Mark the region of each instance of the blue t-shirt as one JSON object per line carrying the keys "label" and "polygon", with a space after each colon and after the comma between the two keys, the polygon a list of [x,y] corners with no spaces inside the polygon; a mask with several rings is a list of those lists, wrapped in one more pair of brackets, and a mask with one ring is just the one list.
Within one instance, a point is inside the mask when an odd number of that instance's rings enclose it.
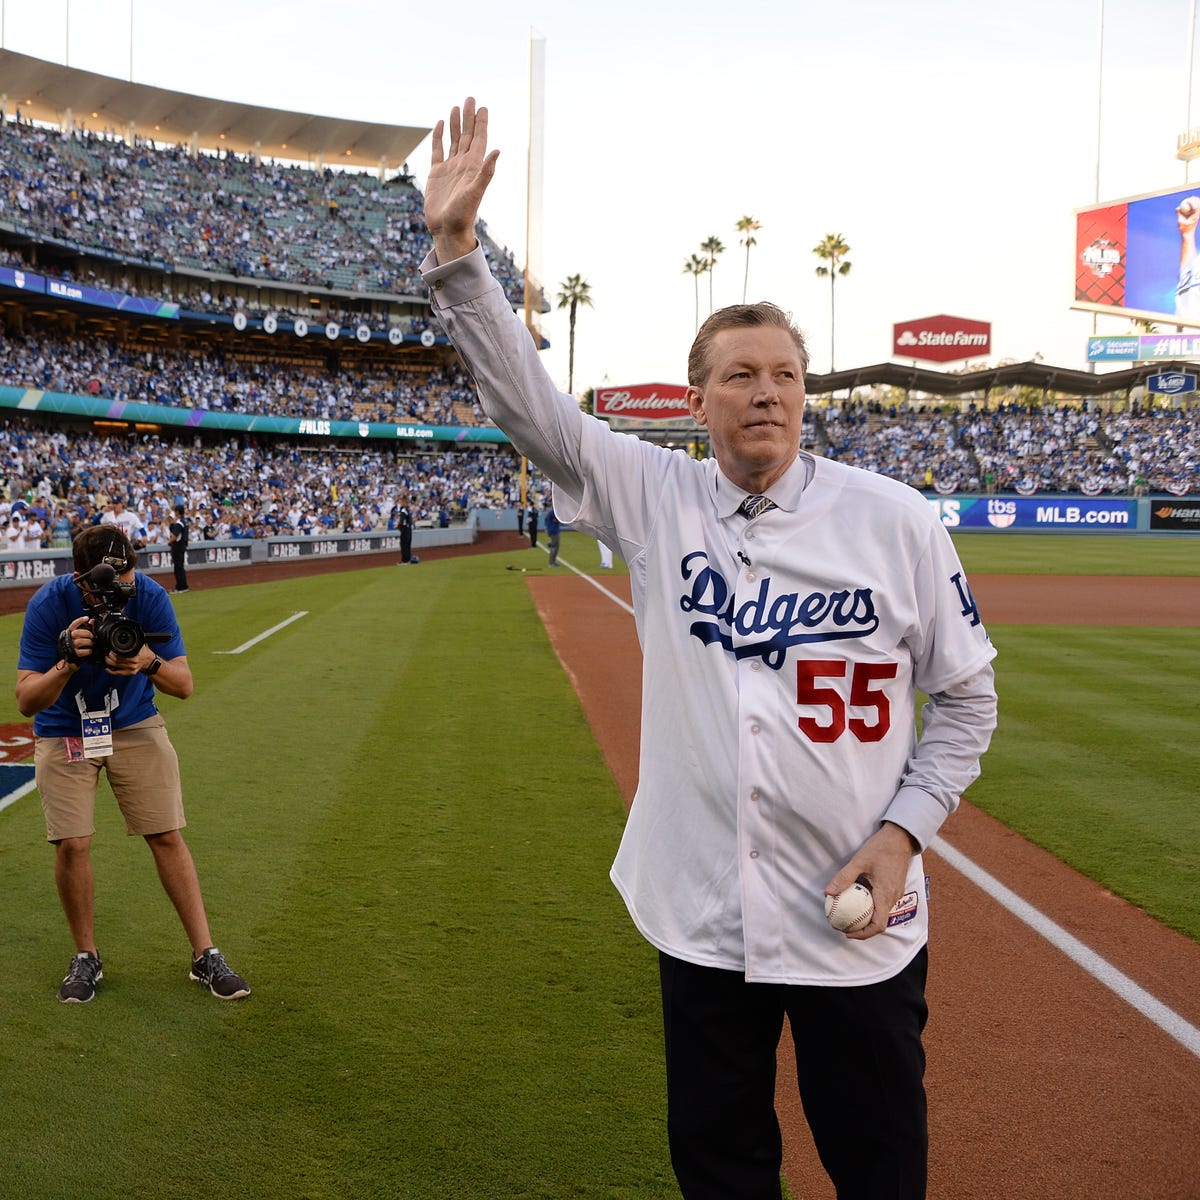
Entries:
{"label": "blue t-shirt", "polygon": [[[54,704],[34,716],[35,734],[48,737],[80,736],[81,717],[77,698],[82,692],[88,711],[103,711],[107,695],[115,691],[116,705],[110,705],[113,728],[125,728],[157,714],[152,679],[140,674],[130,677],[113,675],[85,658]],[[36,591],[26,609],[20,643],[18,669],[45,672],[58,662],[58,637],[62,630],[85,613],[81,593],[71,574],[54,577]],[[167,660],[185,655],[185,647],[171,601],[162,586],[140,571],[135,572],[136,595],[124,608],[123,615],[138,622],[145,633],[169,633],[168,641],[149,643],[158,655]]]}

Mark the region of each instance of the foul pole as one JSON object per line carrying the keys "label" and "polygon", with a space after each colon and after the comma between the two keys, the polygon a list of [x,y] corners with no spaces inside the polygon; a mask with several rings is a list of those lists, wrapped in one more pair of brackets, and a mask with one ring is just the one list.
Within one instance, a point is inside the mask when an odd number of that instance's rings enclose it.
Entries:
{"label": "foul pole", "polygon": [[[541,253],[542,211],[544,168],[544,106],[545,38],[537,35],[531,26],[529,38],[529,84],[526,235],[523,302],[525,326],[539,348],[542,340],[535,314],[541,312],[543,295]],[[523,507],[527,499],[527,461],[522,455],[520,477],[520,498]]]}

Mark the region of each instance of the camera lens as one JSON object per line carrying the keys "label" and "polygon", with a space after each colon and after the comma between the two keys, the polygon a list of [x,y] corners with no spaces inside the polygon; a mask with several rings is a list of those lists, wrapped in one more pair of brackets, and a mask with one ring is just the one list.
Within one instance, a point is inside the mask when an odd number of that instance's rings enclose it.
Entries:
{"label": "camera lens", "polygon": [[112,622],[111,627],[107,630],[109,647],[114,654],[121,657],[130,657],[137,653],[143,644],[143,637],[141,629],[136,622],[124,619],[119,619]]}

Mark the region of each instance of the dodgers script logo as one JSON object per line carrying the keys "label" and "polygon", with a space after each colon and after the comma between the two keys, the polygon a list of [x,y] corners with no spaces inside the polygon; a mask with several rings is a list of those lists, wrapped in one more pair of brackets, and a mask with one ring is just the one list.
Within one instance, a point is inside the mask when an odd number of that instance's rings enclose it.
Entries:
{"label": "dodgers script logo", "polygon": [[[871,587],[829,592],[814,591],[806,595],[794,592],[770,596],[770,577],[761,580],[756,595],[738,606],[733,586],[710,564],[706,553],[697,550],[681,559],[681,576],[692,588],[679,598],[683,612],[707,614],[716,619],[695,621],[688,632],[707,645],[715,643],[732,652],[737,659],[761,657],[764,664],[776,670],[783,668],[788,649],[799,644],[863,638],[877,631],[880,621],[874,607]],[[734,647],[734,633],[744,638],[762,634],[762,639]],[[830,623],[834,628],[821,628]]]}

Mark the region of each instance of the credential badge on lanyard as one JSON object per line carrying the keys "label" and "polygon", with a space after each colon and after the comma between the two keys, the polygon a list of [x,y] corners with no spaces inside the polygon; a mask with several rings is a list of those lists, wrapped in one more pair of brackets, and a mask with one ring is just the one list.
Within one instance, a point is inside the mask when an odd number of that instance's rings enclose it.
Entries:
{"label": "credential badge on lanyard", "polygon": [[[82,758],[89,759],[111,756],[113,746],[111,714],[119,705],[119,698],[115,688],[105,694],[103,711],[89,711],[82,692],[76,695],[76,700],[81,716],[81,734]],[[72,758],[71,749],[68,746],[68,756]]]}

